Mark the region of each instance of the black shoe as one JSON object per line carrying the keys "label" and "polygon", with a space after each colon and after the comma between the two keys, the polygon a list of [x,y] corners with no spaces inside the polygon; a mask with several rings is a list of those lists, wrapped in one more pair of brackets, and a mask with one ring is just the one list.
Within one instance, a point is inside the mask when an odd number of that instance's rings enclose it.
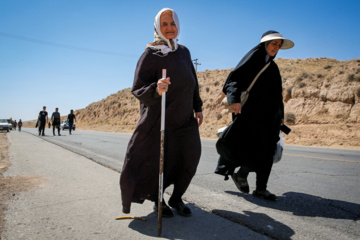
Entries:
{"label": "black shoe", "polygon": [[249,183],[248,185],[247,179],[241,178],[239,176],[238,178],[236,173],[233,173],[231,176],[231,177],[239,191],[240,191],[244,193],[249,193]]}
{"label": "black shoe", "polygon": [[[162,217],[166,218],[170,218],[174,216],[173,213],[169,207],[170,206],[167,206],[163,201],[162,206]],[[153,207],[154,212],[157,214],[158,214],[158,205],[155,201],[155,203]]]}
{"label": "black shoe", "polygon": [[272,201],[276,201],[277,200],[277,196],[271,193],[267,190],[261,191],[254,190],[253,192],[253,196],[259,198]]}
{"label": "black shoe", "polygon": [[169,205],[170,206],[176,210],[178,214],[183,216],[188,217],[192,215],[190,208],[185,205],[182,200],[178,201],[171,201],[171,198],[168,203]]}

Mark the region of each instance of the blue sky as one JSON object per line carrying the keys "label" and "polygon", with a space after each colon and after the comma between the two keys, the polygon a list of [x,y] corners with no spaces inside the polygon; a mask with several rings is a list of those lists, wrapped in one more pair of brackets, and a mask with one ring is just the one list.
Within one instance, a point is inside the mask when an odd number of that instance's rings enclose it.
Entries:
{"label": "blue sky", "polygon": [[269,1],[244,1],[240,0],[204,1],[157,1],[85,0],[0,0],[0,77],[1,85],[0,102],[0,118],[9,118],[27,120],[36,119],[38,113],[45,104],[50,115],[58,106],[62,115],[68,114],[71,109],[77,110],[102,99],[123,89],[131,87],[136,64],[147,43],[153,41],[153,20],[158,11],[164,7],[173,8],[178,14],[181,28],[178,42],[188,47],[194,59],[199,59],[198,71],[233,68],[244,54],[259,42],[262,34],[268,30],[276,30],[295,42],[295,48],[288,50],[280,51],[277,57],[295,59],[323,57],[348,60],[360,57],[360,33],[359,29],[360,17],[360,1],[335,0]]}

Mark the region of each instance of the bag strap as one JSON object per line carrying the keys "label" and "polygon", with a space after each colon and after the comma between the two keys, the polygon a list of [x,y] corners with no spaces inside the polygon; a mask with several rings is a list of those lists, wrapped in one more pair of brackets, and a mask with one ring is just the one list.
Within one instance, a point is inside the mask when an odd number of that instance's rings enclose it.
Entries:
{"label": "bag strap", "polygon": [[266,70],[266,68],[270,65],[271,61],[265,65],[256,76],[250,85],[247,90],[247,92],[249,92],[255,83],[258,78],[262,73],[262,72]]}

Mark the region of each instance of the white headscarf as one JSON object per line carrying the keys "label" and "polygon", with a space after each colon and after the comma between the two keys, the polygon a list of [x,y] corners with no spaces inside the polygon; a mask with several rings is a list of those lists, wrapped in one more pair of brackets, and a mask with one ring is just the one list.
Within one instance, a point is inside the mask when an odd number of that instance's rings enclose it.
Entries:
{"label": "white headscarf", "polygon": [[[180,30],[180,26],[179,21],[177,15],[175,11],[169,8],[162,8],[158,13],[155,18],[154,25],[154,38],[155,36],[154,42],[151,43],[146,46],[152,49],[157,50],[157,52],[160,52],[165,56],[170,52],[176,51],[178,47],[177,41],[179,41],[176,39],[179,34]],[[177,35],[174,40],[172,38],[173,46],[171,44],[170,40],[165,38],[162,33],[161,30],[160,23],[161,25],[160,18],[162,13],[166,12],[167,11],[171,11],[173,19],[177,28]]]}

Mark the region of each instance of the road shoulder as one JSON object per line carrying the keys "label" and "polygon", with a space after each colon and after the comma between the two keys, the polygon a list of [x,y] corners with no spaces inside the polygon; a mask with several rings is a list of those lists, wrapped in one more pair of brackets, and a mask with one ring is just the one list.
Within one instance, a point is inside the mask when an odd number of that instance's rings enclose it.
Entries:
{"label": "road shoulder", "polygon": [[[30,188],[16,193],[8,203],[8,209],[6,213],[6,219],[5,230],[1,236],[5,239],[64,239],[157,239],[157,217],[152,211],[152,203],[146,200],[144,204],[133,204],[131,215],[146,218],[148,221],[134,220],[124,220],[116,221],[115,217],[124,216],[121,211],[121,202],[118,182],[119,178],[119,173],[95,163],[86,158],[48,142],[40,137],[25,133],[13,132],[7,136],[11,144],[9,150],[11,166],[4,174],[5,177],[26,177],[35,179]],[[270,239],[265,236],[254,232],[245,227],[222,218],[191,205],[193,217],[185,218],[176,214],[174,218],[168,219],[163,219],[163,237],[170,239],[239,239]]]}

